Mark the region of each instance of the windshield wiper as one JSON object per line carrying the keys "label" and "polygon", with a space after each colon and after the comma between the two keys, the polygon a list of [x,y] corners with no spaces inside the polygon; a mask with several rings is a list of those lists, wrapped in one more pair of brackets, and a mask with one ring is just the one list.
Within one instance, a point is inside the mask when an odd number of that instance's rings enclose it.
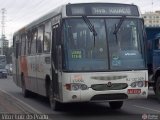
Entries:
{"label": "windshield wiper", "polygon": [[95,45],[95,38],[97,35],[97,33],[94,26],[87,17],[88,16],[82,16],[82,17],[84,21],[87,25],[89,29],[93,34],[94,38],[94,47]]}
{"label": "windshield wiper", "polygon": [[120,28],[122,24],[126,17],[127,16],[122,16],[122,17],[118,23],[118,24],[115,28],[114,32],[112,33],[116,35]]}

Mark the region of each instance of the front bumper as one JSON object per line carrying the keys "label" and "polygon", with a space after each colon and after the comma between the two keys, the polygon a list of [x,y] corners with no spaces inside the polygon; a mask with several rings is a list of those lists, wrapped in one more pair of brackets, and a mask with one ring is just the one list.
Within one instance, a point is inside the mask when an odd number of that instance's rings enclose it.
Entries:
{"label": "front bumper", "polygon": [[93,102],[100,101],[98,102],[109,101],[121,101],[131,99],[146,99],[148,95],[148,89],[149,88],[145,87],[141,89],[141,93],[135,94],[128,94],[128,89],[132,89],[134,88],[129,88],[122,90],[116,90],[100,91],[96,91],[91,88],[90,88],[87,90],[81,91],[83,90],[77,91],[71,91],[65,90],[65,94],[63,96],[63,102],[67,103],[68,102]]}

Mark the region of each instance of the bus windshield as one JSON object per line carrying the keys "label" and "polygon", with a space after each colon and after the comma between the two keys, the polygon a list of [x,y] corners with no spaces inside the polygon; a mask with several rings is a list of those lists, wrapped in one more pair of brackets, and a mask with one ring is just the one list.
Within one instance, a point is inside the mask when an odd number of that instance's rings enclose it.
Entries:
{"label": "bus windshield", "polygon": [[95,37],[93,34],[94,33],[89,30],[88,26],[82,18],[76,18],[72,19],[65,19],[63,27],[63,36],[65,56],[65,60],[64,67],[66,70],[73,71],[97,71],[120,70],[145,69],[145,64],[143,56],[144,54],[144,50],[142,46],[141,46],[143,41],[142,32],[142,23],[140,20],[136,19],[125,19],[116,33],[115,35],[114,32],[121,18],[117,19],[99,19],[101,18],[95,19],[89,19],[90,21],[94,26],[94,27],[97,34]]}

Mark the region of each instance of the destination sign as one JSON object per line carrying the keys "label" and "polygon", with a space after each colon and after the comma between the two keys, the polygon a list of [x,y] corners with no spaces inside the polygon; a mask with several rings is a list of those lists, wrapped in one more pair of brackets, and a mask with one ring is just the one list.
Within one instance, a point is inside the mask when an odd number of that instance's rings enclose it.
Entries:
{"label": "destination sign", "polygon": [[80,15],[85,14],[85,10],[84,7],[72,7],[71,10],[73,15]]}
{"label": "destination sign", "polygon": [[130,16],[139,16],[139,14],[137,6],[133,5],[123,4],[104,3],[84,3],[82,4],[71,4],[67,5],[66,10],[68,11],[66,11],[68,16],[78,16],[82,15],[91,16],[119,16],[123,15]]}
{"label": "destination sign", "polygon": [[92,10],[92,14],[94,15],[98,14],[96,15],[113,15],[111,14],[116,15],[132,15],[131,12],[131,11],[130,7],[93,7]]}

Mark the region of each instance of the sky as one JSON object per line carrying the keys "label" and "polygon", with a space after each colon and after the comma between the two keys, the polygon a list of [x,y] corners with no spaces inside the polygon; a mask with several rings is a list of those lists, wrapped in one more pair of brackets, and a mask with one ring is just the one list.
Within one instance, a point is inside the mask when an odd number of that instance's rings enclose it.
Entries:
{"label": "sky", "polygon": [[12,37],[15,31],[28,24],[34,20],[45,14],[55,8],[63,4],[69,3],[73,3],[92,2],[99,2],[118,3],[128,3],[138,5],[142,13],[146,12],[150,12],[158,10],[160,10],[160,0],[0,0],[0,37],[2,32],[1,33],[2,23],[1,25],[2,17],[2,13],[1,9],[4,8],[6,9],[5,16],[5,34],[6,38],[10,41],[9,43],[11,46],[12,42]]}

